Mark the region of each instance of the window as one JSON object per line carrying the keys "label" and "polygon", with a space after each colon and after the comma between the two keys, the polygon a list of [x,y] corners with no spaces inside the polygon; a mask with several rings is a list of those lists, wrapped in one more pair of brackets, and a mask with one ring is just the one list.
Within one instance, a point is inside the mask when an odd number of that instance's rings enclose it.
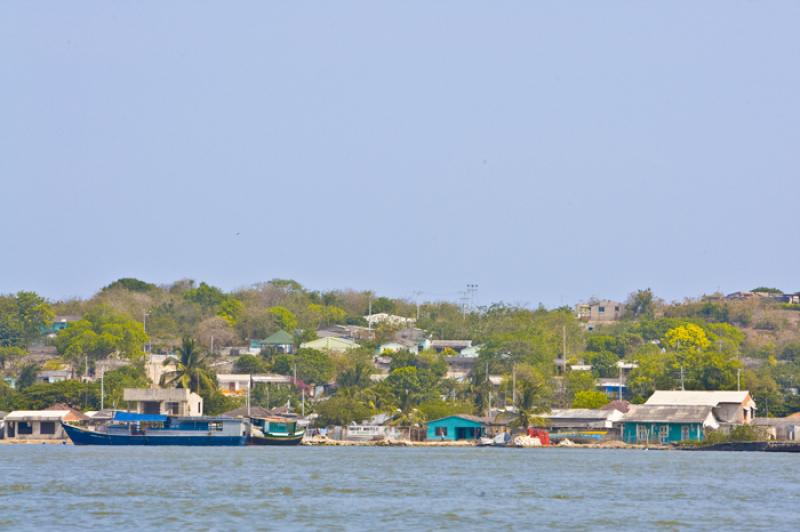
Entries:
{"label": "window", "polygon": [[684,441],[688,441],[690,438],[690,427],[687,425],[683,425],[681,429],[681,440]]}
{"label": "window", "polygon": [[599,308],[598,306],[598,313],[603,313],[605,312],[605,308],[604,306],[600,306]]}
{"label": "window", "polygon": [[659,439],[661,442],[665,442],[668,440],[669,432],[669,426],[667,425],[661,425],[659,428]]}
{"label": "window", "polygon": [[435,435],[439,437],[446,437],[447,435],[447,427],[436,427],[435,431]]}
{"label": "window", "polygon": [[175,402],[170,402],[168,403],[167,404],[167,408],[170,413],[174,415],[178,415],[179,413],[179,403]]}
{"label": "window", "polygon": [[220,420],[215,422],[209,422],[208,425],[208,430],[211,431],[222,431],[223,429],[223,424]]}
{"label": "window", "polygon": [[615,312],[619,312],[620,311],[620,307],[619,306],[615,306],[614,308]]}
{"label": "window", "polygon": [[20,421],[17,426],[17,431],[19,435],[32,435],[33,431],[31,422]]}
{"label": "window", "polygon": [[51,422],[40,422],[40,434],[45,435],[51,435],[55,434],[55,422],[49,421]]}
{"label": "window", "polygon": [[637,425],[637,441],[644,442],[648,440],[648,431],[646,426],[644,425]]}

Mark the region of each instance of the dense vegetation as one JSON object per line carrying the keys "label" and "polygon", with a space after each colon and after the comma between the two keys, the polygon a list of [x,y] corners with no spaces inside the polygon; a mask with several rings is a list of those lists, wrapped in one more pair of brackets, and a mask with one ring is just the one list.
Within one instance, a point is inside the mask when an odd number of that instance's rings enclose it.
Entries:
{"label": "dense vegetation", "polygon": [[[296,386],[255,387],[252,403],[271,407],[289,402],[296,407],[307,385],[333,383],[323,401],[307,401],[307,411],[317,411],[322,422],[343,423],[390,411],[395,423],[408,424],[457,412],[484,413],[491,406],[514,405],[519,422],[558,406],[598,407],[608,399],[596,389],[596,378],[617,378],[619,360],[637,363],[627,378],[632,401],[643,401],[655,388],[717,389],[750,389],[763,414],[782,415],[800,409],[794,390],[800,385],[800,313],[767,297],[737,302],[713,296],[666,305],[648,290],[636,291],[626,300],[623,320],[588,332],[569,307],[529,309],[502,304],[466,309],[449,302],[414,303],[354,290],[320,292],[307,289],[295,281],[279,279],[230,292],[185,279],[163,287],[131,278],[115,281],[89,299],[49,302],[29,291],[0,297],[0,362],[4,375],[16,378],[16,390],[0,383],[0,410],[43,407],[58,401],[89,409],[99,407],[99,383],[74,380],[54,384],[34,383],[40,369],[70,368],[75,376],[92,375],[99,361],[110,356],[130,362],[129,366],[105,374],[105,405],[119,404],[122,387],[147,385],[144,369],[144,350],[170,354],[178,367],[161,384],[199,389],[212,413],[237,406],[237,400],[222,396],[216,388],[213,368],[225,346],[245,345],[283,329],[291,334],[296,345],[315,338],[317,329],[338,324],[367,325],[363,317],[369,310],[419,318],[416,325],[436,339],[469,339],[483,348],[467,382],[446,379],[448,352],[393,353],[390,372],[381,381],[371,378],[376,372],[373,360],[378,344],[391,339],[398,328],[379,324],[372,340],[360,341],[362,347],[344,354],[331,355],[305,348],[290,356],[268,351],[235,359],[234,371],[245,373],[277,372],[297,377]],[[56,348],[56,357],[40,361],[32,353],[44,344]],[[55,316],[79,316],[61,331],[52,329]],[[570,371],[569,365],[591,364],[591,371]],[[555,360],[566,360],[567,370],[559,372]],[[489,379],[489,375],[501,377],[499,387]]]}

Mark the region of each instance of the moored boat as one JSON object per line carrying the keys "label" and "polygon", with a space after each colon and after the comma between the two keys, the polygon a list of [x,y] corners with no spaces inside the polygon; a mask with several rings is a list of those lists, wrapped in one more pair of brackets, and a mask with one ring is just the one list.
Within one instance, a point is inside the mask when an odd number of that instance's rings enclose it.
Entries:
{"label": "moored boat", "polygon": [[301,443],[305,431],[302,427],[298,427],[297,419],[276,417],[264,418],[250,417],[251,424],[250,435],[248,440],[248,444],[253,445],[297,445]]}
{"label": "moored boat", "polygon": [[113,420],[111,424],[90,429],[62,423],[65,431],[75,445],[163,445],[186,446],[243,446],[247,440],[247,424],[244,420],[224,417],[183,417],[132,413],[126,412],[115,412]]}

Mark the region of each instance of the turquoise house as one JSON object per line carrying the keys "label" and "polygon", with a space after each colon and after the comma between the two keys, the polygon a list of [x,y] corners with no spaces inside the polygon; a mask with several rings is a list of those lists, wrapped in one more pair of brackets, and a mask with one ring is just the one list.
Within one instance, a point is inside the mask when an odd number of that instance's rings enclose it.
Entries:
{"label": "turquoise house", "polygon": [[684,441],[703,441],[706,429],[717,429],[719,425],[711,406],[671,406],[637,405],[631,407],[622,419],[622,436],[625,443],[640,444],[666,444]]}
{"label": "turquoise house", "polygon": [[427,426],[427,440],[436,441],[442,441],[475,440],[485,435],[487,425],[484,419],[476,416],[468,415],[454,415],[430,421]]}

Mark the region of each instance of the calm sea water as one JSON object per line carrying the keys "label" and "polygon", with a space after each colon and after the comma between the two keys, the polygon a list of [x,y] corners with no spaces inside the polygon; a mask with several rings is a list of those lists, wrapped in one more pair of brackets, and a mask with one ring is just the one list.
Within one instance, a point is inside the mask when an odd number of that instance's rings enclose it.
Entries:
{"label": "calm sea water", "polygon": [[304,527],[342,529],[453,529],[549,527],[559,529],[638,529],[642,528],[732,530],[756,529],[793,530],[800,529],[800,455],[773,453],[734,453],[572,449],[404,448],[311,447],[283,448],[121,448],[17,445],[0,447],[0,529],[120,528],[125,529],[222,529]]}

